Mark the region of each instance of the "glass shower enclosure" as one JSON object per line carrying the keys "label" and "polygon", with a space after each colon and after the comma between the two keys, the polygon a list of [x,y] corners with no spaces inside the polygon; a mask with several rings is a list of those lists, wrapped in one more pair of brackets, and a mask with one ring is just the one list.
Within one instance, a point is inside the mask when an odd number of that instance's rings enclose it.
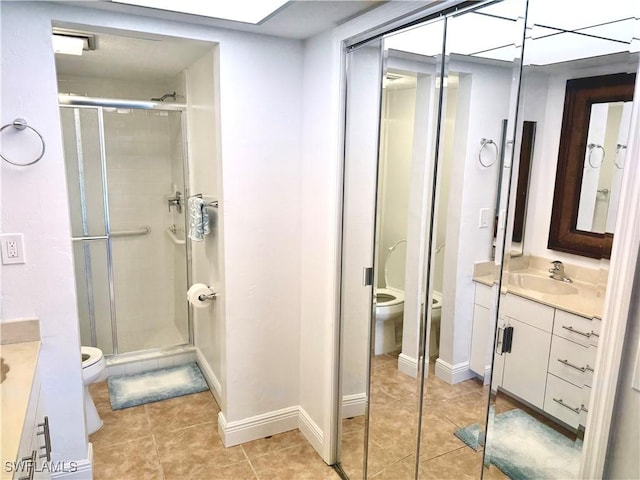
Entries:
{"label": "glass shower enclosure", "polygon": [[180,108],[125,108],[102,105],[97,101],[90,105],[60,105],[71,222],[80,328],[82,344],[98,347],[106,354],[114,355],[189,345],[192,341],[186,292],[188,285],[188,242],[185,235],[186,163],[183,112]]}

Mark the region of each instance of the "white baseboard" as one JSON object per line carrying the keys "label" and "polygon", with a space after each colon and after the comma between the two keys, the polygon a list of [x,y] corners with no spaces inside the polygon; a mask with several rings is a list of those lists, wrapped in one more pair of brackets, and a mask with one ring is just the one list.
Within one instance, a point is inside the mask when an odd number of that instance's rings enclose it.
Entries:
{"label": "white baseboard", "polygon": [[413,378],[418,378],[418,360],[414,358],[408,356],[403,353],[401,353],[398,358],[398,370],[405,374],[410,376]]}
{"label": "white baseboard", "polygon": [[58,463],[52,463],[50,466],[51,470],[51,479],[54,480],[62,479],[67,480],[87,480],[93,478],[93,451],[92,444],[88,442],[87,458],[79,461],[67,461]]}
{"label": "white baseboard", "polygon": [[218,431],[225,447],[229,447],[295,429],[299,428],[299,406],[296,405],[291,407],[255,416],[232,422],[228,422],[221,411],[218,415]]}
{"label": "white baseboard", "polygon": [[444,361],[440,358],[436,359],[435,373],[437,377],[451,384],[455,384],[476,377],[473,371],[470,370],[468,361],[454,365],[452,365]]}
{"label": "white baseboard", "polygon": [[209,386],[212,393],[219,407],[222,408],[222,387],[220,382],[202,353],[199,348],[196,348],[196,361],[204,376],[206,381]]}
{"label": "white baseboard", "polygon": [[364,415],[366,410],[367,402],[367,398],[365,393],[361,393],[359,394],[347,395],[343,397],[342,418],[347,418],[359,416]]}
{"label": "white baseboard", "polygon": [[491,370],[491,365],[487,365],[485,368],[484,376],[483,381],[483,385],[489,385],[489,384],[491,380],[491,374],[492,368]]}
{"label": "white baseboard", "polygon": [[320,455],[323,451],[324,447],[324,437],[322,429],[318,426],[308,414],[304,408],[299,407],[299,429],[307,440]]}

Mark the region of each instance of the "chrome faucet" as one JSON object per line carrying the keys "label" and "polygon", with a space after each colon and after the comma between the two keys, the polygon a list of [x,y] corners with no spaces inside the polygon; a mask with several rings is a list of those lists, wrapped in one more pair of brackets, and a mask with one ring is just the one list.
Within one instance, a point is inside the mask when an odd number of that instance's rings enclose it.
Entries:
{"label": "chrome faucet", "polygon": [[572,280],[565,275],[564,266],[561,261],[552,261],[551,263],[553,267],[549,269],[549,273],[551,273],[550,278],[568,283],[572,283]]}
{"label": "chrome faucet", "polygon": [[174,196],[173,197],[169,197],[167,198],[169,210],[170,213],[171,211],[171,207],[175,206],[178,214],[182,213],[182,200],[181,196],[182,196],[180,191],[176,191]]}

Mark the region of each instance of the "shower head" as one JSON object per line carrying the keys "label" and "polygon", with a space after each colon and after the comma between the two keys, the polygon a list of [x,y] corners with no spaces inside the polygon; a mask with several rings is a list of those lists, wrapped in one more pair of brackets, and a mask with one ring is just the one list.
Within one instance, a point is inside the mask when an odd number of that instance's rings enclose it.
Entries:
{"label": "shower head", "polygon": [[167,98],[172,97],[172,98],[175,103],[176,99],[176,93],[175,91],[172,93],[168,93],[158,98],[152,98],[149,100],[153,101],[164,102]]}

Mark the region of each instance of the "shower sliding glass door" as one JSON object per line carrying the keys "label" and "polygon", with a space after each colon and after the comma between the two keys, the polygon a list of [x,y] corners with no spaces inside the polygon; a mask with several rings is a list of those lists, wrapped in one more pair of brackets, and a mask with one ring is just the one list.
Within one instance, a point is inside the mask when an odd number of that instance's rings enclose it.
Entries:
{"label": "shower sliding glass door", "polygon": [[187,246],[184,233],[185,165],[182,114],[180,110],[169,110],[76,106],[61,106],[61,113],[76,275],[76,283],[82,344],[100,347],[106,354],[118,354],[190,344],[189,311],[185,296],[188,283]]}

